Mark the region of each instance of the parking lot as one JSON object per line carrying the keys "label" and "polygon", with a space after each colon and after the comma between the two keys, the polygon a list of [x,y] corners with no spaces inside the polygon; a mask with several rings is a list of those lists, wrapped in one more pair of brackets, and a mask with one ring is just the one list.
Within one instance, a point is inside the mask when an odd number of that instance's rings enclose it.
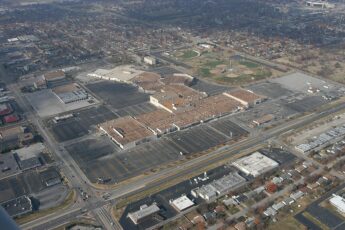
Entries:
{"label": "parking lot", "polygon": [[163,139],[153,142],[142,144],[126,151],[122,151],[107,137],[103,137],[101,138],[87,140],[67,147],[67,149],[79,165],[84,172],[92,182],[96,182],[99,177],[112,180],[111,183],[117,182],[139,174],[144,171],[170,161],[178,159],[180,151],[167,140]]}
{"label": "parking lot", "polygon": [[233,88],[225,86],[219,85],[211,84],[199,79],[198,79],[195,84],[190,87],[198,91],[205,92],[210,95],[214,95],[222,93],[231,89]]}
{"label": "parking lot", "polygon": [[17,173],[20,172],[19,166],[18,165],[13,155],[13,153],[8,153],[4,154],[0,154],[0,180],[4,178]]}
{"label": "parking lot", "polygon": [[269,98],[274,99],[279,98],[285,96],[293,95],[295,93],[294,92],[282,87],[280,84],[271,82],[265,82],[263,83],[257,83],[250,86],[248,88],[252,91],[258,94],[263,95]]}
{"label": "parking lot", "polygon": [[153,68],[149,71],[155,72],[159,74],[163,77],[166,75],[171,75],[175,73],[181,73],[181,71],[175,69],[170,67],[164,66],[163,67]]}
{"label": "parking lot", "polygon": [[40,117],[44,117],[56,115],[56,114],[63,113],[82,108],[98,103],[99,102],[94,99],[86,100],[65,104],[60,101],[57,96],[53,93],[51,89],[46,89],[31,93],[26,94],[27,99]]}
{"label": "parking lot", "polygon": [[210,127],[211,127],[222,133],[230,138],[234,139],[236,140],[248,135],[250,133],[228,119],[227,118],[223,118],[209,123]]}
{"label": "parking lot", "polygon": [[295,159],[296,159],[296,156],[289,152],[281,149],[275,148],[271,148],[273,149],[260,149],[259,152],[274,160],[280,164],[280,165],[285,164],[291,162]]}
{"label": "parking lot", "polygon": [[225,135],[220,133],[205,125],[201,125],[190,129],[186,130],[182,132],[178,132],[167,135],[168,138],[170,139],[182,149],[183,154],[189,154],[203,151],[220,144],[225,142],[229,139]]}
{"label": "parking lot", "polygon": [[143,102],[145,103],[135,104],[137,105],[128,106],[117,111],[116,114],[122,117],[125,116],[136,116],[144,113],[148,113],[156,110],[157,108],[153,105],[148,102]]}
{"label": "parking lot", "polygon": [[48,121],[49,127],[55,138],[58,142],[62,142],[84,136],[89,133],[91,128],[96,125],[109,120],[114,119],[118,117],[104,106],[98,106],[100,107],[95,107],[73,113],[75,117],[69,118],[63,121],[59,121],[58,123],[55,123],[51,120]]}
{"label": "parking lot", "polygon": [[[122,150],[106,136],[95,138],[91,138],[71,145],[66,147],[67,150],[75,160],[87,176],[92,182],[96,182],[99,177],[106,179],[111,179],[111,183],[121,181],[140,174],[153,168],[157,169],[162,165],[177,160],[182,157],[181,153],[185,155],[204,151],[210,148],[225,142],[231,138],[220,131],[214,129],[205,124],[186,130],[169,134],[157,140],[142,144],[127,150]],[[247,132],[228,121],[220,121],[213,124],[217,129],[223,124],[233,131],[234,136],[238,137]],[[227,132],[227,127],[222,127],[223,132]]]}
{"label": "parking lot", "polygon": [[[279,100],[280,101],[271,101],[267,102],[257,105],[253,108],[247,111],[242,112],[235,115],[234,116],[238,121],[242,123],[243,126],[248,127],[252,126],[254,120],[259,119],[264,116],[268,114],[272,114],[275,118],[271,121],[267,123],[269,124],[273,124],[274,122],[278,122],[289,117],[294,115],[298,113],[293,109],[285,105],[288,102]],[[264,125],[261,126],[265,126],[265,123]]]}
{"label": "parking lot", "polygon": [[287,103],[286,106],[291,109],[295,110],[296,112],[301,113],[314,110],[325,104],[329,102],[320,96],[307,96],[309,97],[305,97],[299,100],[295,100],[294,102]]}
{"label": "parking lot", "polygon": [[271,80],[271,81],[279,84],[283,87],[292,91],[296,92],[307,93],[307,90],[311,87],[321,89],[325,91],[332,91],[337,89],[337,86],[336,86],[325,81],[302,73],[297,72],[297,73],[288,74],[288,75],[278,78]]}
{"label": "parking lot", "polygon": [[9,177],[0,181],[0,192],[1,194],[0,199],[0,203],[5,201],[10,200],[23,195],[28,195],[34,193],[38,193],[42,191],[47,188],[45,182],[41,177],[38,171],[34,170],[35,171],[31,170],[30,171],[26,171],[15,176]]}
{"label": "parking lot", "polygon": [[88,84],[87,86],[94,94],[102,99],[106,103],[110,105],[115,109],[120,109],[125,107],[134,105],[149,101],[149,95],[145,94],[138,91],[137,88],[131,85],[123,83],[118,83],[106,81],[100,81],[100,82]]}

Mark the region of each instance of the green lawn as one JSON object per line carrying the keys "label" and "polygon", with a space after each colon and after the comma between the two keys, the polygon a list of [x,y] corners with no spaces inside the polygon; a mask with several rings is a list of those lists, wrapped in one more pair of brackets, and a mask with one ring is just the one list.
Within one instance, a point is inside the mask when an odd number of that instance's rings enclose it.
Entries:
{"label": "green lawn", "polygon": [[188,59],[193,58],[199,55],[198,54],[196,51],[192,50],[186,50],[188,51],[184,51],[182,56],[181,57],[185,59]]}
{"label": "green lawn", "polygon": [[207,64],[206,62],[204,66],[212,69],[213,68],[214,68],[219,65],[223,64],[226,62],[219,60],[216,60],[212,61],[208,61]]}
{"label": "green lawn", "polygon": [[210,77],[211,76],[210,69],[206,68],[201,68],[199,71],[201,76],[204,77]]}
{"label": "green lawn", "polygon": [[259,65],[255,63],[249,61],[243,60],[244,61],[240,61],[239,64],[242,65],[243,65],[249,68],[255,68],[259,67]]}

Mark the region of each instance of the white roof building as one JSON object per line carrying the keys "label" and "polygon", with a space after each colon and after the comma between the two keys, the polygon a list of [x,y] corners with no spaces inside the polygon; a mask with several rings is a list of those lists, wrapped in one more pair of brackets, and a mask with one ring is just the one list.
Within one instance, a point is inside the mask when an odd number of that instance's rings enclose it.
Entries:
{"label": "white roof building", "polygon": [[149,206],[147,205],[146,204],[141,206],[139,210],[131,213],[128,213],[127,217],[128,217],[132,220],[134,224],[138,224],[140,221],[141,220],[154,214],[160,211],[159,207],[154,203],[153,204]]}
{"label": "white roof building", "polygon": [[264,173],[273,169],[279,165],[276,161],[273,160],[258,152],[254,152],[254,153],[248,156],[239,159],[233,163],[234,166],[243,172],[248,175],[253,175],[251,176],[256,177]]}
{"label": "white roof building", "polygon": [[106,70],[108,69],[99,69],[92,73],[88,74],[88,76],[97,78],[110,81],[114,81],[121,82],[130,83],[130,80],[143,72],[134,68],[134,66],[130,65],[124,65],[122,66],[118,66],[112,69]]}
{"label": "white roof building", "polygon": [[296,201],[304,195],[305,194],[301,191],[297,191],[297,192],[291,194],[290,197],[295,200],[296,200]]}
{"label": "white roof building", "polygon": [[329,200],[332,205],[337,208],[338,211],[342,213],[345,213],[345,199],[342,197],[338,195],[334,194],[333,193],[333,197]]}
{"label": "white roof building", "polygon": [[178,211],[180,212],[185,210],[194,205],[194,202],[189,199],[186,195],[184,195],[176,199],[171,201],[170,203],[172,207],[173,207]]}
{"label": "white roof building", "polygon": [[205,200],[211,200],[218,196],[221,196],[237,188],[242,185],[247,180],[239,175],[239,174],[235,173],[231,173],[227,175],[199,188],[193,189],[191,193],[195,198],[200,197]]}

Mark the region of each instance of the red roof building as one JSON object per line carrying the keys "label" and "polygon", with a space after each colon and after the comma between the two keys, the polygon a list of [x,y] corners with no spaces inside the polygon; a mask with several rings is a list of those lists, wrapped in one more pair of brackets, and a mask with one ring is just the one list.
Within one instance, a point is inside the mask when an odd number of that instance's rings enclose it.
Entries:
{"label": "red roof building", "polygon": [[7,123],[13,123],[19,121],[19,117],[17,115],[13,114],[12,115],[8,115],[4,117],[4,122]]}
{"label": "red roof building", "polygon": [[271,193],[275,193],[276,192],[278,187],[277,186],[277,185],[271,182],[270,182],[268,183],[267,183],[265,187],[267,192]]}

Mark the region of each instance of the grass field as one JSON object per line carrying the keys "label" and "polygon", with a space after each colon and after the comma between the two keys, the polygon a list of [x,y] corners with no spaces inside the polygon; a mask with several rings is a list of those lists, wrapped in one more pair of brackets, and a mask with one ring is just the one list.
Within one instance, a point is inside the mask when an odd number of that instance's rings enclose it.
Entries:
{"label": "grass field", "polygon": [[217,67],[217,66],[225,63],[224,61],[220,60],[213,60],[215,61],[210,61],[206,62],[204,66],[208,68],[213,68]]}
{"label": "grass field", "polygon": [[242,65],[243,65],[249,68],[255,68],[259,67],[259,65],[255,63],[249,61],[243,60],[244,61],[240,61],[239,64]]}
{"label": "grass field", "polygon": [[179,56],[184,59],[188,59],[193,58],[198,56],[198,53],[196,51],[192,50],[186,50],[188,51],[184,51],[182,56]]}

